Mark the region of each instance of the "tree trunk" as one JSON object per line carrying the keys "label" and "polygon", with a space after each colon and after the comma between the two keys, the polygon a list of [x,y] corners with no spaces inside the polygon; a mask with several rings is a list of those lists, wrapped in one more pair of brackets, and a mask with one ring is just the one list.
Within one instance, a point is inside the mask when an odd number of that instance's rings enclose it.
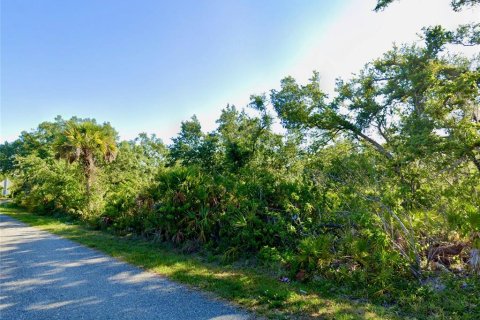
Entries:
{"label": "tree trunk", "polygon": [[340,119],[339,122],[339,126],[341,129],[349,131],[355,135],[359,138],[365,141],[371,145],[378,151],[387,158],[391,160],[392,158],[393,160],[393,155],[384,148],[381,144],[364,134],[361,129],[360,129],[355,125],[344,119]]}
{"label": "tree trunk", "polygon": [[475,165],[478,170],[480,171],[480,160],[476,158],[474,154],[472,153],[474,152],[470,152],[469,155],[469,156],[471,160]]}
{"label": "tree trunk", "polygon": [[84,171],[86,182],[86,194],[88,209],[91,210],[92,208],[91,198],[93,182],[94,178],[95,167],[94,164],[93,154],[89,153],[87,153],[84,162],[84,167],[85,165]]}
{"label": "tree trunk", "polygon": [[86,190],[87,198],[89,198],[91,192],[91,188],[92,178],[90,173],[88,172],[90,171],[86,171],[85,175],[86,181]]}
{"label": "tree trunk", "polygon": [[387,151],[383,146],[376,141],[364,134],[359,130],[355,132],[354,133],[369,143],[382,154],[389,159],[391,159],[393,158],[392,154]]}

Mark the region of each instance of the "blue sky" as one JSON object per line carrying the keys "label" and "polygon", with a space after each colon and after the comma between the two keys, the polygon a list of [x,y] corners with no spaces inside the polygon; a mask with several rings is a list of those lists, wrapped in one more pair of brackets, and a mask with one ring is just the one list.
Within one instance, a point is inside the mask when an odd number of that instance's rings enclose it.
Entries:
{"label": "blue sky", "polygon": [[[395,25],[395,21],[419,6],[411,1],[389,8],[390,13],[371,13],[375,1],[355,0],[336,1],[220,0],[165,1],[143,0],[41,0],[2,0],[1,5],[1,141],[15,139],[22,130],[30,130],[42,121],[51,120],[57,115],[88,117],[111,122],[123,138],[132,139],[140,132],[156,133],[166,141],[176,133],[181,122],[196,113],[206,129],[212,129],[221,109],[228,103],[244,106],[250,94],[264,92],[277,85],[282,77],[291,74],[304,81],[316,68],[330,85],[336,76],[345,76],[382,52],[395,41],[410,41],[427,21],[419,18],[407,28]],[[447,2],[432,16],[444,21],[452,15]],[[472,12],[453,17],[456,22],[468,17]],[[425,0],[425,8],[439,0]],[[395,20],[391,16],[396,9]]]}

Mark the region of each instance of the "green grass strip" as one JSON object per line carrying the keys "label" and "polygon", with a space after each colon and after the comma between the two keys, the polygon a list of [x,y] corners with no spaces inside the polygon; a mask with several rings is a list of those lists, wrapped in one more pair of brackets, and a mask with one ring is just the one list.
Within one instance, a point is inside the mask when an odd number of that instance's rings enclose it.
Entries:
{"label": "green grass strip", "polygon": [[252,268],[241,268],[206,262],[194,255],[181,254],[144,239],[138,238],[116,236],[106,231],[93,230],[79,221],[70,221],[60,217],[45,216],[29,213],[5,204],[0,206],[0,212],[35,227],[72,240],[116,258],[140,267],[178,282],[213,293],[216,297],[220,297],[268,318],[278,319],[307,318],[336,319],[397,319],[394,309],[388,309],[373,304],[357,302],[335,297],[328,293],[314,292],[311,286],[298,283],[282,283],[272,277]]}

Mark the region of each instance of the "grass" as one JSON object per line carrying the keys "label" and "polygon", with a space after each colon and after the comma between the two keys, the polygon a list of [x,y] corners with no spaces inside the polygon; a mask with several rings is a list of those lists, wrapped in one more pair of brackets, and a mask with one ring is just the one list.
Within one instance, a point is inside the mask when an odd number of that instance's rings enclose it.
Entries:
{"label": "grass", "polygon": [[[407,314],[416,314],[412,319],[434,318],[439,319],[461,319],[466,307],[475,310],[479,293],[474,291],[479,287],[474,286],[471,293],[473,297],[465,298],[458,295],[461,289],[450,291],[444,294],[437,294],[426,300],[416,297],[414,293],[406,293],[408,308],[396,306],[385,307],[371,303],[355,301],[340,297],[339,290],[294,282],[284,284],[274,277],[257,269],[220,264],[208,261],[200,256],[183,254],[159,244],[136,237],[120,237],[105,231],[94,230],[81,222],[64,216],[55,217],[32,214],[8,204],[2,204],[0,208],[0,212],[36,227],[72,240],[105,253],[111,256],[179,282],[208,292],[268,318],[279,319],[307,319],[311,318],[330,319],[390,319],[407,318]],[[450,307],[444,308],[443,303],[453,303]]]}
{"label": "grass", "polygon": [[104,231],[93,230],[80,222],[62,217],[44,216],[30,213],[10,205],[3,204],[0,208],[0,212],[40,229],[59,235],[103,252],[113,257],[140,267],[181,283],[212,293],[216,296],[227,300],[268,318],[281,319],[299,318],[304,319],[316,317],[327,319],[396,319],[395,313],[391,310],[371,304],[351,301],[332,296],[326,292],[324,297],[318,293],[313,293],[307,285],[296,283],[285,284],[272,277],[249,268],[242,268],[205,262],[198,256],[181,254],[140,238],[128,237],[120,237]]}

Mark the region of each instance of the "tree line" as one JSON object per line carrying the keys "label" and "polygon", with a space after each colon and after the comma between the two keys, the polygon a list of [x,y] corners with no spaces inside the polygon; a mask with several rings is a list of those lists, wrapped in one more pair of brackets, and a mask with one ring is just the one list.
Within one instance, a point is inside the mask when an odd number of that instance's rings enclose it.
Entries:
{"label": "tree line", "polygon": [[[423,43],[397,46],[369,63],[349,80],[338,80],[333,96],[322,92],[317,71],[307,83],[301,84],[289,76],[280,81],[280,88],[261,95],[253,95],[247,111],[230,105],[222,110],[215,130],[205,133],[195,116],[181,124],[180,131],[168,146],[154,135],[142,134],[132,141],[119,141],[117,131],[108,123],[98,124],[94,119],[60,118],[40,124],[35,130],[23,132],[17,140],[0,145],[1,172],[14,180],[14,201],[36,212],[66,214],[120,234],[137,234],[156,241],[167,242],[186,252],[211,252],[227,262],[254,256],[258,263],[302,281],[328,279],[360,287],[371,293],[381,290],[388,296],[430,273],[441,270],[468,275],[479,273],[480,224],[480,56],[467,57],[449,52],[451,46],[480,44],[480,24],[470,24],[449,32],[440,25],[423,29]],[[452,1],[454,10],[476,5],[479,1]],[[271,128],[277,120],[285,128],[281,133]],[[377,10],[383,10],[391,1],[378,1]]]}

